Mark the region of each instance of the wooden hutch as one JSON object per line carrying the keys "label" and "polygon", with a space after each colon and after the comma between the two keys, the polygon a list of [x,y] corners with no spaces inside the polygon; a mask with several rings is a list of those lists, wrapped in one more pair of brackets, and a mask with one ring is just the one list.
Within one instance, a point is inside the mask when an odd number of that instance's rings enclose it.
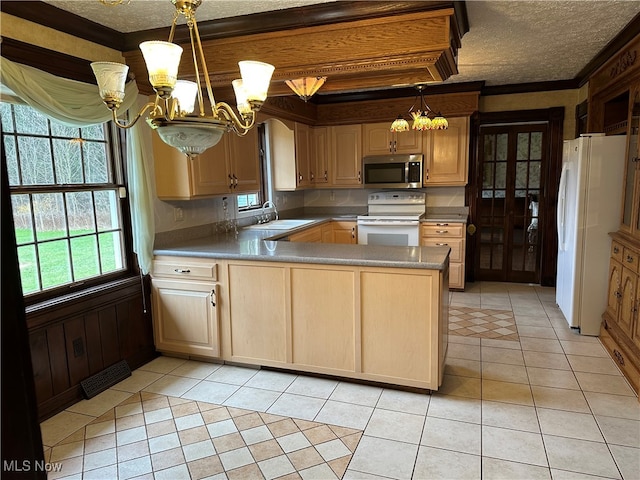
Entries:
{"label": "wooden hutch", "polygon": [[603,315],[600,337],[607,350],[623,372],[637,393],[640,391],[640,143],[639,139],[640,113],[640,35],[626,45],[589,79],[589,131],[611,134],[627,134],[627,143],[625,177],[620,189],[622,206],[621,223],[619,230],[611,233],[612,241],[610,262],[607,307]]}

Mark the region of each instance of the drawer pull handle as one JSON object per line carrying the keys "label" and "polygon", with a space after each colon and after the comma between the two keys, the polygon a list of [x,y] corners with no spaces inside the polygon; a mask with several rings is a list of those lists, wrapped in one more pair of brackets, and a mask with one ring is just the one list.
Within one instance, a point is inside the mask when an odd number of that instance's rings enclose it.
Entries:
{"label": "drawer pull handle", "polygon": [[177,273],[183,274],[184,273],[190,273],[190,269],[184,269],[178,268],[174,270]]}
{"label": "drawer pull handle", "polygon": [[211,294],[211,303],[213,307],[216,307],[216,300],[215,302],[216,294],[215,289],[212,289]]}
{"label": "drawer pull handle", "polygon": [[634,263],[634,257],[630,256],[632,255],[627,255],[626,260],[629,263]]}
{"label": "drawer pull handle", "polygon": [[448,230],[436,230],[436,233],[440,234],[444,234],[448,233]]}
{"label": "drawer pull handle", "polygon": [[614,254],[618,254],[620,250],[619,249],[616,245],[613,249]]}
{"label": "drawer pull handle", "polygon": [[448,243],[436,243],[437,246],[448,246]]}
{"label": "drawer pull handle", "polygon": [[436,223],[436,226],[447,226],[450,224],[446,223]]}

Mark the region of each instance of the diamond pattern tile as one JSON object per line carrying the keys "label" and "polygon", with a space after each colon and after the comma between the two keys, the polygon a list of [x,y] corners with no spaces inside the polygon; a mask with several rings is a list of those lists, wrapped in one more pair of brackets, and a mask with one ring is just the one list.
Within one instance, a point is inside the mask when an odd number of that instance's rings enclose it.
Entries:
{"label": "diamond pattern tile", "polygon": [[470,337],[495,339],[519,341],[518,333],[512,310],[483,309],[457,306],[449,310],[449,334]]}
{"label": "diamond pattern tile", "polygon": [[134,394],[108,412],[46,450],[52,461],[63,462],[70,472],[72,468],[92,478],[101,475],[121,479],[149,475],[158,478],[179,478],[187,475],[196,480],[219,475],[232,479],[263,478],[301,478],[312,477],[314,472],[334,475],[339,478],[343,476],[362,435],[362,431],[309,421],[144,392]]}

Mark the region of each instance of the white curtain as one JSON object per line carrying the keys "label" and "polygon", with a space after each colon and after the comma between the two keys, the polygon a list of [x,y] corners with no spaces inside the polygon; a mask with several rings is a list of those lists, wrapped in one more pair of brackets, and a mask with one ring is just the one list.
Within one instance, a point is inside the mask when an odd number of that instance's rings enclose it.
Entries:
{"label": "white curtain", "polygon": [[[15,93],[20,99],[46,116],[68,125],[78,127],[104,123],[112,119],[111,112],[106,108],[99,95],[97,86],[55,76],[46,72],[1,58],[0,83]],[[133,237],[133,248],[138,257],[138,262],[143,274],[150,273],[152,264],[154,235],[155,231],[152,192],[147,168],[149,155],[144,146],[142,128],[146,128],[144,122],[140,121],[126,132],[127,168]],[[134,118],[137,112],[138,89],[135,82],[129,82],[125,88],[126,96],[121,108],[124,111],[130,109],[130,118]]]}

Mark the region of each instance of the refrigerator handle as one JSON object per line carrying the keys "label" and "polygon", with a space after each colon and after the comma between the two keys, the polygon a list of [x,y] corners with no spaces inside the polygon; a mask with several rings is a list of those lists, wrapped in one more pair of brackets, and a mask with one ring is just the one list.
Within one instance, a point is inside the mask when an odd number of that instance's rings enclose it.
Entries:
{"label": "refrigerator handle", "polygon": [[557,206],[557,221],[558,243],[558,247],[560,251],[565,251],[565,214],[566,192],[566,188],[568,172],[568,166],[565,164],[562,169],[559,185],[559,190]]}

